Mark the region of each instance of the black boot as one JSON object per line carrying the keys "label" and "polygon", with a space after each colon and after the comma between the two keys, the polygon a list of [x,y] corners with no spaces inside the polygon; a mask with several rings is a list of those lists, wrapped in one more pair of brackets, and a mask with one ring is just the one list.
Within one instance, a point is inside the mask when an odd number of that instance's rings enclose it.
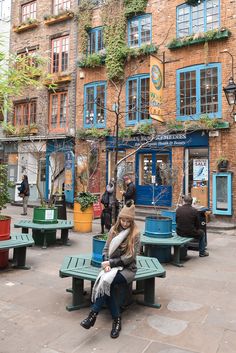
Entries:
{"label": "black boot", "polygon": [[88,329],[93,326],[95,325],[93,324],[95,324],[98,313],[93,311],[90,311],[90,312],[87,318],[84,319],[80,324],[80,325],[86,329]]}
{"label": "black boot", "polygon": [[119,337],[119,333],[121,330],[121,317],[118,317],[113,320],[113,321],[111,333],[110,336],[111,334],[111,338],[115,338]]}

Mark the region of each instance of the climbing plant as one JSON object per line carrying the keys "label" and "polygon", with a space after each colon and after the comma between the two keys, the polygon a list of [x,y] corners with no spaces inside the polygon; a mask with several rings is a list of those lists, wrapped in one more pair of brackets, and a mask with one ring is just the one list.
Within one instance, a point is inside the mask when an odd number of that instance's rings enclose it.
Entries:
{"label": "climbing plant", "polygon": [[137,15],[141,13],[145,12],[147,5],[148,0],[126,0],[124,1],[125,9],[125,14],[126,18],[129,18]]}
{"label": "climbing plant", "polygon": [[92,26],[92,14],[94,6],[94,4],[89,0],[81,0],[79,4],[78,13],[78,18],[79,32],[78,30],[79,36],[79,49],[80,53],[84,53],[84,55],[87,51],[88,35],[89,28],[90,30]]}

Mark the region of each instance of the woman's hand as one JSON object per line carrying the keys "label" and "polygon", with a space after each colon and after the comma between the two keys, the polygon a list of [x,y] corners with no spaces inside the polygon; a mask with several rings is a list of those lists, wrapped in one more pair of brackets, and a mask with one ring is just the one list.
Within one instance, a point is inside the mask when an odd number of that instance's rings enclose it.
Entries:
{"label": "woman's hand", "polygon": [[109,261],[103,261],[101,264],[103,269],[104,269],[108,266],[110,266],[110,265]]}
{"label": "woman's hand", "polygon": [[110,266],[106,266],[104,269],[105,272],[109,272],[111,269],[111,267]]}

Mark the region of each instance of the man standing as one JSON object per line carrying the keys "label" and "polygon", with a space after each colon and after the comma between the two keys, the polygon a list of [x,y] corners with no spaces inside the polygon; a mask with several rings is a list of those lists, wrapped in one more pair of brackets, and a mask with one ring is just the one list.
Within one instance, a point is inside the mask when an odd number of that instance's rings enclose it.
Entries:
{"label": "man standing", "polygon": [[135,197],[136,191],[135,186],[130,177],[130,176],[126,175],[128,176],[124,176],[124,179],[123,177],[126,187],[126,191],[123,192],[123,196],[126,204],[127,201],[132,200],[133,200],[135,204]]}
{"label": "man standing", "polygon": [[179,207],[178,208],[176,212],[176,231],[178,235],[185,237],[193,237],[199,240],[199,256],[202,257],[209,256],[209,254],[205,249],[205,235],[204,231],[200,228],[200,223],[198,214],[197,210],[193,207],[192,206],[192,197],[190,196],[184,196],[184,205]]}

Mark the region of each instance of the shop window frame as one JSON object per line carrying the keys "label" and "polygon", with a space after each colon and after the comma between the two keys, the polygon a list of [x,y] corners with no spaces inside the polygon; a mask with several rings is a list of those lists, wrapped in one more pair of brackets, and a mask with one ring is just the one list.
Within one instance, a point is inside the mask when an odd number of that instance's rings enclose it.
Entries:
{"label": "shop window frame", "polygon": [[[69,63],[70,57],[69,58],[70,46],[70,39],[69,35],[64,35],[66,36],[62,36],[55,38],[54,37],[51,41],[51,73],[54,74],[59,74],[65,72],[67,72],[69,67]],[[64,45],[68,46],[68,50],[64,52],[67,53],[67,64],[65,68],[62,67],[62,52],[63,54],[62,48],[64,44],[63,43],[63,40],[68,40],[68,42]],[[59,42],[59,54],[57,70],[54,71],[54,68],[56,59],[54,59],[54,44],[55,42]]]}
{"label": "shop window frame", "polygon": [[[14,126],[17,127],[28,127],[32,124],[36,124],[37,118],[37,99],[32,99],[28,101],[25,100],[20,102],[14,102],[14,120],[13,118]],[[24,122],[25,118],[24,111],[28,112],[27,113],[27,123]],[[33,112],[32,105],[34,106],[35,110],[34,109],[33,118],[31,115],[32,110]],[[20,111],[20,116],[17,116],[17,109],[21,110]]]}
{"label": "shop window frame", "polygon": [[[232,173],[230,172],[221,172],[217,173],[213,173],[212,178],[212,208],[213,214],[220,215],[227,215],[231,216],[233,212],[232,199],[233,194],[232,185]],[[216,190],[217,192],[216,183],[216,178],[219,177],[226,177],[227,179],[227,192],[228,208],[224,210],[221,210],[217,208],[217,199]]]}
{"label": "shop window frame", "polygon": [[[49,131],[52,132],[65,132],[68,127],[68,118],[69,114],[68,109],[68,91],[58,91],[60,92],[50,93],[49,98]],[[66,95],[66,113],[65,126],[61,127],[60,126],[61,118],[60,120],[61,101],[61,96],[64,96],[62,95]],[[52,127],[52,114],[53,104],[52,106],[54,96],[57,96],[57,113],[56,117],[57,124],[56,122],[56,127]]]}
{"label": "shop window frame", "polygon": [[[107,82],[105,81],[97,81],[99,82],[95,82],[84,85],[84,127],[87,128],[95,127],[98,128],[105,128],[106,126],[106,110],[107,90]],[[97,107],[96,98],[97,100],[98,87],[104,87],[104,104],[103,108],[104,112],[104,123],[100,123],[96,120],[98,120],[97,111]],[[94,94],[93,107],[94,119],[92,124],[86,123],[87,102],[88,92],[88,91],[89,87],[94,89]]]}

